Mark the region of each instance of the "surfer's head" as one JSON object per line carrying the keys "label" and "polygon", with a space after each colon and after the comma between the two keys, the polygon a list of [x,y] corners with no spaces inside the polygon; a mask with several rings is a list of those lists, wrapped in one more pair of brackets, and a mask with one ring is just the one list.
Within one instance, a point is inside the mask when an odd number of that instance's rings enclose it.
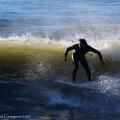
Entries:
{"label": "surfer's head", "polygon": [[80,46],[86,46],[87,44],[86,40],[81,38],[78,40],[80,42]]}

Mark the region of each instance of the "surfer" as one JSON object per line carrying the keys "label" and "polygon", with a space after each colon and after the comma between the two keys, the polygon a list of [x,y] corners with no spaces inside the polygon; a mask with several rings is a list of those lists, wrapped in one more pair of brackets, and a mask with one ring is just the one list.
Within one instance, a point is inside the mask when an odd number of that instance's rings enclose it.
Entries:
{"label": "surfer", "polygon": [[79,66],[79,61],[85,70],[86,71],[88,80],[91,81],[91,73],[90,69],[88,65],[88,63],[85,57],[85,54],[91,51],[92,52],[96,53],[96,55],[97,53],[99,57],[102,65],[104,65],[104,63],[101,52],[95,49],[88,45],[85,39],[80,38],[78,41],[79,41],[79,43],[71,46],[66,49],[64,57],[64,61],[67,61],[67,55],[70,50],[74,50],[72,57],[73,61],[73,63],[75,67],[72,74],[73,82],[75,83],[76,76]]}

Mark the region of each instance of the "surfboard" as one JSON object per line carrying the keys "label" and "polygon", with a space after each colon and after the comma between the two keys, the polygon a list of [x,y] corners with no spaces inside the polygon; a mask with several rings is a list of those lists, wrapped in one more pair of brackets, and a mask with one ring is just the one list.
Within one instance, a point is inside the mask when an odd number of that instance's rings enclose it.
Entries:
{"label": "surfboard", "polygon": [[77,83],[67,82],[59,80],[54,80],[54,82],[58,82],[57,83],[62,85],[65,86],[63,85],[67,86],[71,87],[69,86],[79,88],[84,87],[92,89],[95,89],[97,84],[97,81],[86,82],[82,83]]}
{"label": "surfboard", "polygon": [[57,80],[52,82],[55,83],[55,88],[56,86],[57,90],[67,95],[73,96],[77,97],[76,96],[81,98],[81,100],[84,100],[95,101],[98,96],[101,96],[101,92],[100,94],[98,87],[97,86],[98,81],[94,81],[81,83],[79,84],[70,82],[66,82],[61,80]]}
{"label": "surfboard", "polygon": [[98,82],[95,81],[82,83],[80,84],[69,82],[67,82],[59,80],[54,80],[48,83],[50,84],[48,86],[59,91],[64,92],[62,93],[73,94],[84,94],[89,92],[90,93],[91,92],[92,93],[96,91],[96,83]]}

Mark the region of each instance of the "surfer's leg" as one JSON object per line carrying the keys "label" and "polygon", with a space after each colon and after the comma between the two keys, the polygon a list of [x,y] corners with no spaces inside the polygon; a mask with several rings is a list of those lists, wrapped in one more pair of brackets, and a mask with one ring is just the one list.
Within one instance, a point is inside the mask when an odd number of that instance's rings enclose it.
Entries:
{"label": "surfer's leg", "polygon": [[79,65],[78,61],[73,61],[75,67],[72,74],[73,82],[74,84],[75,82],[76,76],[79,66]]}
{"label": "surfer's leg", "polygon": [[91,71],[90,70],[86,59],[85,59],[81,61],[81,64],[84,68],[87,74],[88,80],[91,81]]}
{"label": "surfer's leg", "polygon": [[79,66],[78,59],[76,55],[75,54],[74,52],[72,56],[74,66],[75,66],[73,71],[72,74],[73,83],[75,83],[75,81],[77,73]]}

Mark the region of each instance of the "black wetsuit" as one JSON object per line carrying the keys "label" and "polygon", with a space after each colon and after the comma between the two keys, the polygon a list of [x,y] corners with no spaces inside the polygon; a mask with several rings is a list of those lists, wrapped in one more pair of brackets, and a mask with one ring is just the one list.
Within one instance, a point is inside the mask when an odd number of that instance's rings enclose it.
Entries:
{"label": "black wetsuit", "polygon": [[97,50],[88,45],[83,46],[79,44],[76,44],[67,48],[65,54],[65,59],[67,57],[68,51],[72,50],[76,50],[73,52],[73,57],[72,55],[74,66],[75,64],[75,67],[73,71],[73,82],[75,82],[75,80],[78,68],[79,68],[79,62],[80,62],[82,66],[83,66],[86,71],[87,75],[89,81],[91,81],[91,72],[88,65],[87,61],[85,57],[85,54],[90,51],[95,53],[98,54],[101,61],[102,63],[103,61],[102,56],[100,52]]}

